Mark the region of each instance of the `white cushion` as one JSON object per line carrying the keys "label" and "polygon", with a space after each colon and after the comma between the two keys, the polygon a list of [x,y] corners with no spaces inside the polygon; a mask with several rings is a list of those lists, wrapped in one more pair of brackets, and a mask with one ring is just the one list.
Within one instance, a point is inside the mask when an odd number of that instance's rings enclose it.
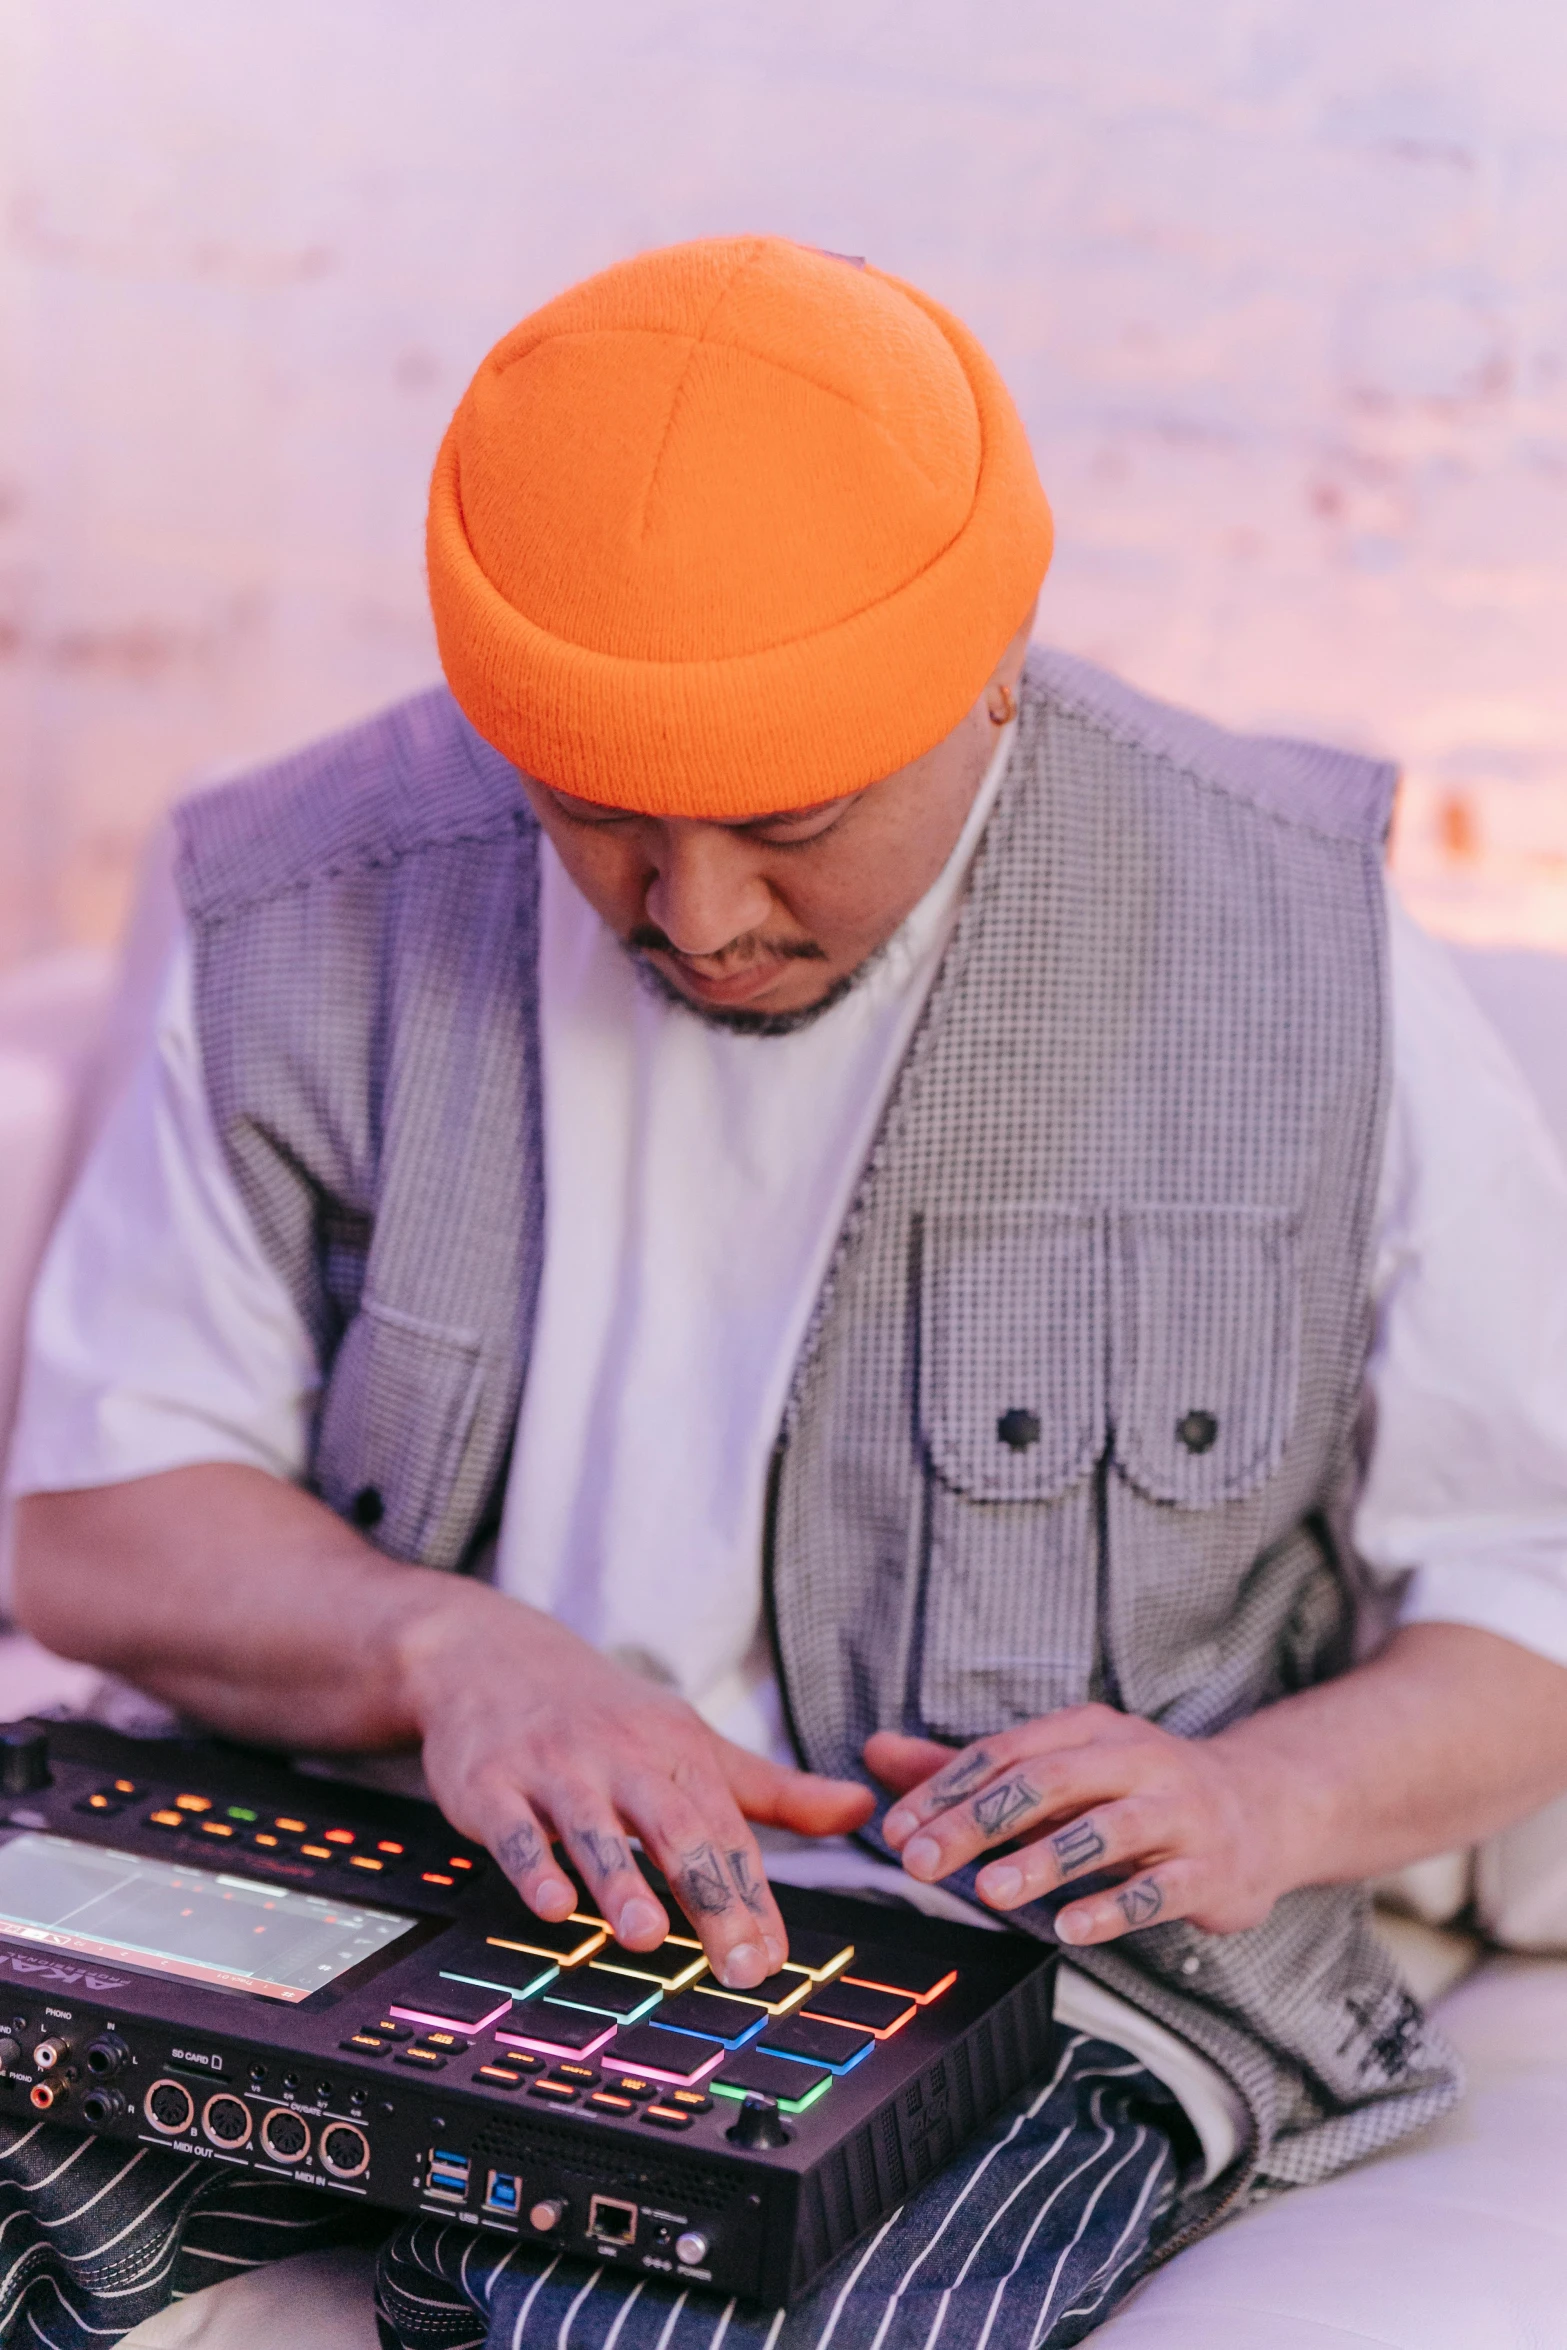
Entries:
{"label": "white cushion", "polygon": [[1567,2334],[1567,1962],[1504,1957],[1487,1964],[1439,2007],[1440,2019],[1470,2066],[1470,2093],[1455,2113],[1408,2144],[1320,2187],[1286,2193],[1221,2228],[1151,2277],[1092,2339],[1110,2350],[1337,2350],[1374,2343],[1381,2350],[1556,2350]]}

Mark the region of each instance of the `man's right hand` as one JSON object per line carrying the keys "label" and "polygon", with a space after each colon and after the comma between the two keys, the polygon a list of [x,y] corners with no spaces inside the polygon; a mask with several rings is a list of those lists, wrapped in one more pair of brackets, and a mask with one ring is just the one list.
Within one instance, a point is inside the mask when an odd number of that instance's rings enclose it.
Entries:
{"label": "man's right hand", "polygon": [[776,1825],[808,1836],[844,1833],[863,1824],[875,1805],[867,1788],[780,1767],[714,1734],[687,1703],[606,1659],[555,1620],[480,1587],[466,1586],[406,1628],[402,1643],[411,1698],[423,1730],[424,1769],[432,1792],[453,1825],[487,1846],[530,1907],[545,1919],[566,1917],[579,1897],[551,1854],[550,1834],[559,1838],[621,1945],[637,1952],[660,1944],[672,1923],[637,1864],[632,1837],[663,1872],[720,1980],[735,1990],[754,1986],[783,1964],[788,1940],[748,1821]]}
{"label": "man's right hand", "polygon": [[859,1827],[875,1807],[868,1788],[779,1767],[719,1739],[684,1702],[611,1664],[554,1620],[470,1580],[387,1560],[313,1496],[249,1466],[207,1463],[101,1488],[34,1495],[19,1505],[14,1605],[21,1622],[49,1647],[114,1672],[197,1720],[252,1743],[316,1752],[365,1752],[422,1744],[429,1786],[453,1825],[485,1844],[538,1915],[560,1919],[578,1898],[549,1850],[558,1835],[623,1946],[646,1952],[662,1940],[671,1923],[635,1861],[634,1837],[666,1876],[721,1981],[738,1990],[762,1981],[783,1959],[787,1940],[748,1820],[821,1836]]}

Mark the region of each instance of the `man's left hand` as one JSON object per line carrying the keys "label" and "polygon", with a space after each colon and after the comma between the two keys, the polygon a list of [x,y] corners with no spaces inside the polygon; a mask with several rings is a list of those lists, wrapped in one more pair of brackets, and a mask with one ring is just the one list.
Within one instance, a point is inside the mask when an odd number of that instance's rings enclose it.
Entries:
{"label": "man's left hand", "polygon": [[988,1906],[1005,1912],[1059,1891],[1077,1878],[1112,1874],[1120,1881],[1058,1911],[1054,1929],[1068,1944],[1100,1943],[1153,1923],[1185,1917],[1208,1931],[1226,1933],[1260,1923],[1289,1882],[1276,1819],[1266,1822],[1228,1751],[1213,1741],[1182,1738],[1101,1705],[1089,1703],[1002,1732],[957,1751],[919,1738],[877,1732],[864,1749],[867,1766],[901,1797],[882,1825],[910,1876],[932,1883],[1000,1846],[1008,1848],[979,1871],[975,1889]]}

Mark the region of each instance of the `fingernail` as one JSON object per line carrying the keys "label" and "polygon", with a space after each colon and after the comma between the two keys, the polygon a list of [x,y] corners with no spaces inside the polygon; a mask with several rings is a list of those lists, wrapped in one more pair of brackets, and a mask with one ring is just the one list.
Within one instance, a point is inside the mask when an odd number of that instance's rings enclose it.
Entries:
{"label": "fingernail", "polygon": [[1014,1900],[1024,1887],[1022,1873],[1015,1867],[999,1866],[987,1870],[976,1880],[977,1888],[983,1898],[1002,1903]]}
{"label": "fingernail", "polygon": [[659,1910],[650,1901],[634,1898],[627,1902],[621,1911],[617,1927],[617,1938],[624,1942],[663,1934],[665,1922]]}
{"label": "fingernail", "polygon": [[915,1837],[905,1846],[902,1857],[906,1868],[917,1877],[934,1876],[939,1872],[942,1856],[938,1843],[929,1836],[921,1835]]}
{"label": "fingernail", "polygon": [[771,1937],[767,1937],[766,1946],[769,1973],[777,1972],[784,1963],[786,1955],[786,1947]]}
{"label": "fingernail", "polygon": [[1054,1925],[1057,1938],[1072,1945],[1087,1940],[1089,1930],[1085,1922],[1069,1913],[1063,1913],[1055,1918]]}
{"label": "fingernail", "polygon": [[558,1922],[566,1918],[575,1906],[575,1896],[571,1888],[560,1879],[550,1879],[537,1889],[534,1903],[537,1913],[545,1919]]}
{"label": "fingernail", "polygon": [[884,1816],[883,1832],[888,1842],[893,1843],[911,1833],[918,1823],[913,1813],[901,1807],[895,1807]]}
{"label": "fingernail", "polygon": [[726,1987],[733,1989],[751,1988],[764,1979],[769,1971],[764,1954],[753,1945],[743,1944],[732,1949],[721,1962],[719,1972]]}

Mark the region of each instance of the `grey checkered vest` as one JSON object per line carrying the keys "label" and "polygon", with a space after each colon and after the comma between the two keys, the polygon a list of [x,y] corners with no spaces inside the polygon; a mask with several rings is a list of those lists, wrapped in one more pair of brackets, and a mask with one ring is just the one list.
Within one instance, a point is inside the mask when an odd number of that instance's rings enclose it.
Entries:
{"label": "grey checkered vest", "polygon": [[[890,1724],[957,1741],[1094,1695],[1198,1736],[1341,1668],[1350,1658],[1355,1566],[1345,1538],[1368,1332],[1367,1259],[1386,1107],[1388,1040],[1381,854],[1393,779],[1386,768],[1292,742],[1238,738],[1144,699],[1075,661],[1035,654],[1024,682],[1018,737],[937,982],[892,1094],[798,1363],[769,1486],[766,1580],[776,1653],[797,1746],[813,1768],[853,1774],[868,1730]],[[390,1556],[459,1569],[494,1519],[529,1356],[545,1231],[536,969],[537,831],[513,773],[438,690],[181,809],[179,879],[195,947],[199,1032],[215,1122],[257,1230],[312,1329],[322,1369],[312,1481]],[[1165,1923],[1078,1962],[1205,2051],[1241,2089],[1255,2127],[1246,2162],[1224,2188],[1319,2177],[1443,2111],[1458,2091],[1455,2065],[1373,1939],[1358,1889],[1297,1891],[1260,1928],[1224,1938]]]}

